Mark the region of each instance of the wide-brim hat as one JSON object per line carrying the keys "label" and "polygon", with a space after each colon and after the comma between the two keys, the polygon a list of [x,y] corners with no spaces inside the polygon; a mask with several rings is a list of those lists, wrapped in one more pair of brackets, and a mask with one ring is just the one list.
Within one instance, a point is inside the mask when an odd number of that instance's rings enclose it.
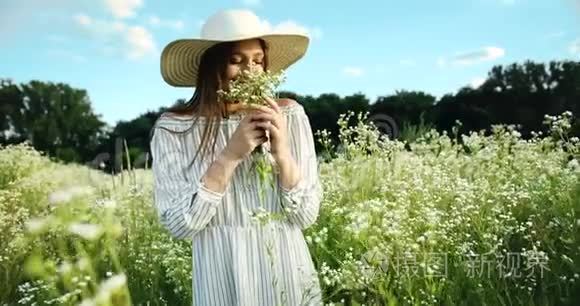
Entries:
{"label": "wide-brim hat", "polygon": [[196,85],[201,57],[206,50],[219,43],[259,38],[265,41],[268,47],[268,70],[275,72],[286,69],[304,56],[309,44],[309,37],[305,32],[272,30],[268,23],[263,21],[252,12],[248,10],[223,10],[212,15],[202,26],[200,38],[175,40],[166,45],[161,54],[161,73],[164,80],[170,85],[177,87],[195,87]]}

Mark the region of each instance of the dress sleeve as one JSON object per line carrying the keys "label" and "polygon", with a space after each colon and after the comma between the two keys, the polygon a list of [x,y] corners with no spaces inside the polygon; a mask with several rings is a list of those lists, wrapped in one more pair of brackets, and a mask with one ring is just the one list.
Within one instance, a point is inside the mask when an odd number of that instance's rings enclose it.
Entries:
{"label": "dress sleeve", "polygon": [[296,185],[289,189],[283,188],[278,180],[278,186],[280,194],[281,206],[291,221],[297,224],[303,229],[310,227],[317,219],[322,198],[323,190],[319,177],[317,157],[315,152],[314,139],[309,120],[302,105],[298,105],[296,111],[287,117],[290,151],[298,166],[302,175],[300,180]]}
{"label": "dress sleeve", "polygon": [[188,168],[180,134],[173,133],[164,129],[154,127],[153,133],[150,144],[153,161],[152,168],[154,179],[154,200],[159,219],[164,227],[170,232],[173,237],[180,239],[191,238],[205,227],[214,216],[225,192],[219,193],[206,188],[201,179],[203,173],[192,173],[193,181],[189,180],[185,171],[197,171],[198,167]]}

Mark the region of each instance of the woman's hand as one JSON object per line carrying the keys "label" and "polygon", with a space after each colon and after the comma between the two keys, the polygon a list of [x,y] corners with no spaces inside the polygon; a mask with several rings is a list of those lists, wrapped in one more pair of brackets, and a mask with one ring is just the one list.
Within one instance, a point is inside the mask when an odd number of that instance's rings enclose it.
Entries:
{"label": "woman's hand", "polygon": [[261,120],[255,125],[270,132],[271,154],[276,161],[287,159],[290,155],[290,150],[288,142],[287,123],[287,118],[282,112],[277,102],[269,97],[264,97],[269,106],[252,105],[248,107],[261,111],[254,116],[254,120]]}
{"label": "woman's hand", "polygon": [[259,112],[253,111],[244,116],[237,128],[232,135],[225,147],[223,153],[230,159],[236,161],[240,161],[248,157],[255,148],[268,140],[265,130],[259,127],[260,121],[256,121],[259,115]]}

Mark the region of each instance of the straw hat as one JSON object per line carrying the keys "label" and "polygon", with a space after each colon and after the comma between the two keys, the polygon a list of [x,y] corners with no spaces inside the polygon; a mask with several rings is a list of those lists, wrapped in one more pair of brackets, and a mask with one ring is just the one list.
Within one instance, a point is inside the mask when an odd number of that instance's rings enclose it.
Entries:
{"label": "straw hat", "polygon": [[223,10],[212,15],[202,26],[200,38],[188,39],[181,39],[170,42],[163,50],[161,57],[161,73],[164,80],[170,85],[177,87],[195,87],[201,57],[207,49],[221,42],[236,41],[258,38],[262,39],[268,44],[269,70],[276,72],[287,68],[304,56],[309,44],[309,37],[304,34],[272,32],[267,23],[263,22],[252,12],[248,10]]}

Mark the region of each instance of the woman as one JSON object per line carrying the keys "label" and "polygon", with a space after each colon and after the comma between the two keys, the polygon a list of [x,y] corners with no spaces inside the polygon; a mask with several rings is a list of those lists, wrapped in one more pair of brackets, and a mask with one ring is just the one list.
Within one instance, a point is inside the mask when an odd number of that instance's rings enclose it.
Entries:
{"label": "woman", "polygon": [[[265,97],[268,106],[237,108],[217,98],[217,89],[227,89],[228,82],[249,66],[254,65],[274,71],[287,68],[303,56],[308,46],[308,37],[296,34],[268,34],[259,18],[249,11],[231,10],[218,13],[209,18],[202,28],[202,39],[174,41],[164,48],[161,60],[161,69],[164,80],[172,86],[195,87],[194,97],[186,105],[168,110],[157,121],[152,132],[151,146],[155,187],[155,202],[161,222],[177,238],[191,239],[193,246],[193,293],[194,305],[321,305],[321,294],[317,275],[301,230],[313,224],[317,218],[323,191],[319,179],[313,136],[308,118],[300,104],[288,99],[278,101]],[[258,146],[268,141],[265,130],[269,131],[270,153],[278,171],[275,188],[269,189],[264,205],[265,211],[284,214],[284,219],[270,222],[262,226],[251,217],[260,207],[258,178],[251,170],[250,154]],[[209,138],[213,138],[212,155],[208,154]]]}

